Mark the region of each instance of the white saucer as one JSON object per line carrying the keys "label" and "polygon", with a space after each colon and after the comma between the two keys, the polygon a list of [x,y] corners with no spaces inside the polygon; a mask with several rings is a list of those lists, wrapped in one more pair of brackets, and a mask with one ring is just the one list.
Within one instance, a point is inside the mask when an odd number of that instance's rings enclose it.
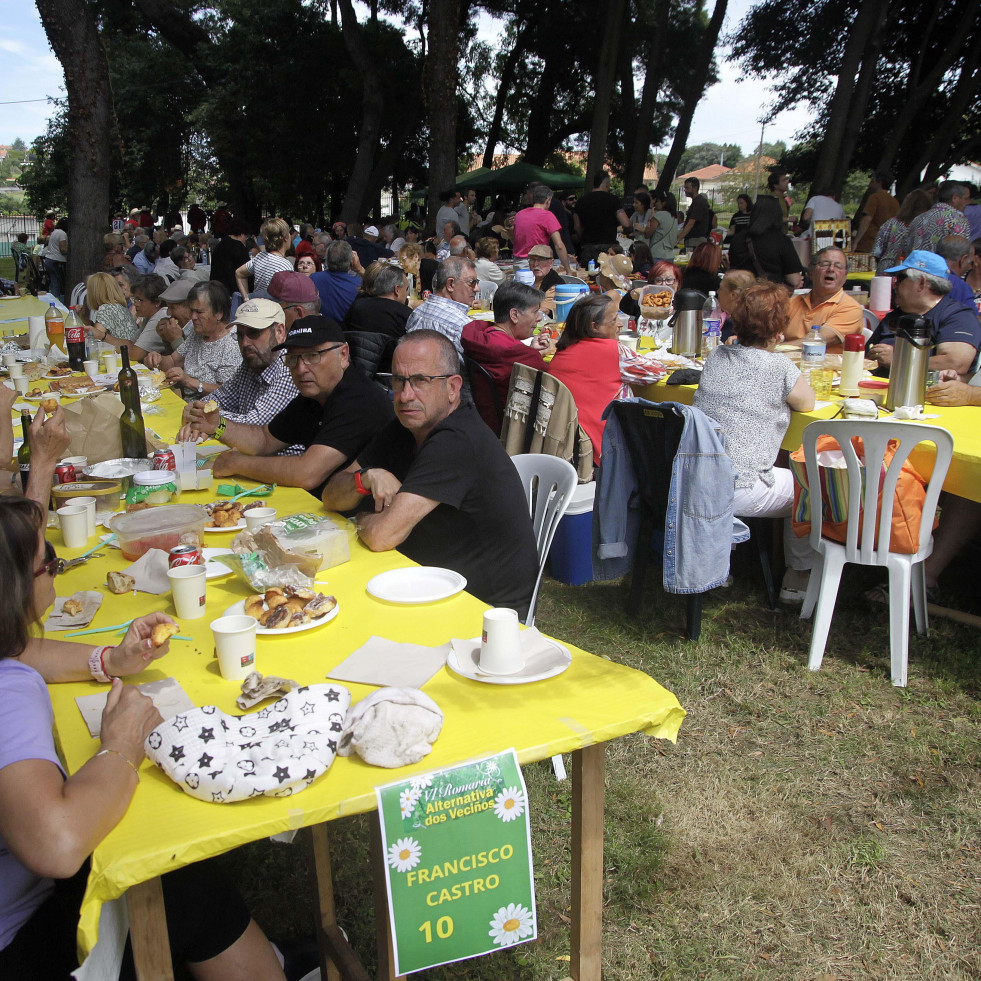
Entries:
{"label": "white saucer", "polygon": [[481,672],[478,666],[481,638],[476,636],[469,641],[472,645],[468,654],[458,657],[455,649],[451,646],[447,659],[447,666],[456,673],[471,680],[493,685],[513,685],[526,684],[543,680],[556,676],[568,669],[572,659],[569,650],[561,644],[552,640],[548,640],[548,649],[529,658],[521,670],[509,675],[489,675]]}

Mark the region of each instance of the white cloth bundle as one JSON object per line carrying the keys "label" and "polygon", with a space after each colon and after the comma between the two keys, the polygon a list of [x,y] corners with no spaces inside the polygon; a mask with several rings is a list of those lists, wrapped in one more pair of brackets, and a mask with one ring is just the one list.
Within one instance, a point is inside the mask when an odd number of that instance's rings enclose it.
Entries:
{"label": "white cloth bundle", "polygon": [[366,763],[391,768],[415,763],[428,755],[441,730],[444,717],[439,707],[428,695],[417,689],[388,687],[371,693],[349,710],[338,752],[341,756],[349,756],[356,752]]}

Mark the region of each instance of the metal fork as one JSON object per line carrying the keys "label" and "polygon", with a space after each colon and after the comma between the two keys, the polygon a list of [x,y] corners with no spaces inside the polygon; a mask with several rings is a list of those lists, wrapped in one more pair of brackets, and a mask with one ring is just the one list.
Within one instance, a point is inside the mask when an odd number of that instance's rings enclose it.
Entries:
{"label": "metal fork", "polygon": [[59,559],[58,573],[61,574],[75,567],[85,563],[91,558],[98,558],[103,557],[104,553],[99,551],[70,560]]}

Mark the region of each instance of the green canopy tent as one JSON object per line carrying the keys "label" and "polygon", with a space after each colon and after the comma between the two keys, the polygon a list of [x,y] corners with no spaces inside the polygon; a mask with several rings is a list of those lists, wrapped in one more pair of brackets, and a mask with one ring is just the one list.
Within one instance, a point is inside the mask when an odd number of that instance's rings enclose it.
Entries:
{"label": "green canopy tent", "polygon": [[528,163],[519,162],[497,169],[490,170],[483,168],[471,172],[457,179],[455,186],[459,189],[473,189],[478,192],[493,193],[507,191],[522,190],[531,181],[540,181],[554,190],[581,189],[584,185],[584,178],[569,174],[549,171]]}

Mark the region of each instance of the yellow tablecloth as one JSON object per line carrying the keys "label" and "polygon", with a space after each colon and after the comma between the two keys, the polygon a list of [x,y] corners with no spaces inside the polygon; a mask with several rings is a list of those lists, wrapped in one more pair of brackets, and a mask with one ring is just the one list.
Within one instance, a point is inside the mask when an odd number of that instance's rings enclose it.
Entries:
{"label": "yellow tablecloth", "polygon": [[[564,675],[526,686],[498,686],[469,681],[443,668],[424,688],[447,715],[443,731],[431,755],[420,764],[397,771],[400,777],[515,746],[522,764],[638,731],[674,740],[685,713],[675,697],[645,674],[571,647],[574,662]],[[184,794],[161,772],[146,761],[141,768],[142,782],[124,819],[95,850],[79,928],[79,947],[86,953],[96,941],[100,904],[123,894],[128,887],[173,869],[275,833],[373,809],[375,784],[390,782],[397,775],[353,759],[337,759],[327,774],[300,795],[286,799],[259,799],[225,805],[203,803]],[[413,565],[397,552],[372,553],[355,541],[351,561],[321,574],[340,604],[338,617],[313,631],[281,637],[259,636],[256,669],[307,683],[323,682],[325,674],[373,635],[430,645],[479,634],[485,605],[465,592],[432,605],[406,606],[375,600],[364,590],[367,580],[383,570]],[[133,680],[140,683],[174,675],[196,705],[213,704],[237,714],[234,699],[239,687],[219,677],[208,623],[248,593],[245,585],[230,577],[209,582],[206,617],[181,623],[182,632],[194,637],[192,642],[172,641],[170,655]],[[96,750],[73,698],[105,689],[94,682],[50,686],[58,745],[70,773],[78,769]],[[173,614],[169,596],[107,594],[93,625],[118,623],[137,614],[158,610]],[[104,584],[106,571],[127,565],[117,550],[68,573],[57,582],[59,595]],[[281,488],[270,498],[281,514],[320,509],[319,502],[301,489]],[[180,414],[176,399],[168,393],[163,400],[167,422]],[[228,544],[233,534],[207,534],[206,546]],[[198,492],[182,494],[182,502],[207,502],[213,494]],[[49,535],[65,558],[82,551],[63,549],[59,531]],[[372,690],[368,686],[350,685],[355,703]],[[111,643],[112,635],[95,635],[92,644]]]}
{"label": "yellow tablecloth", "polygon": [[[937,414],[940,418],[923,421],[928,425],[938,425],[948,430],[954,436],[954,454],[944,485],[945,491],[981,503],[981,407],[970,406],[945,408],[930,405],[925,408],[929,414]],[[839,402],[836,398],[831,405],[804,413],[792,412],[790,424],[781,447],[792,452],[800,447],[804,427],[817,419],[830,418],[838,412]],[[691,405],[696,389],[694,385],[669,386],[664,381],[634,388],[635,395],[655,402],[675,401]],[[932,472],[935,453],[931,444],[921,444],[911,458],[914,465],[925,477]]]}

